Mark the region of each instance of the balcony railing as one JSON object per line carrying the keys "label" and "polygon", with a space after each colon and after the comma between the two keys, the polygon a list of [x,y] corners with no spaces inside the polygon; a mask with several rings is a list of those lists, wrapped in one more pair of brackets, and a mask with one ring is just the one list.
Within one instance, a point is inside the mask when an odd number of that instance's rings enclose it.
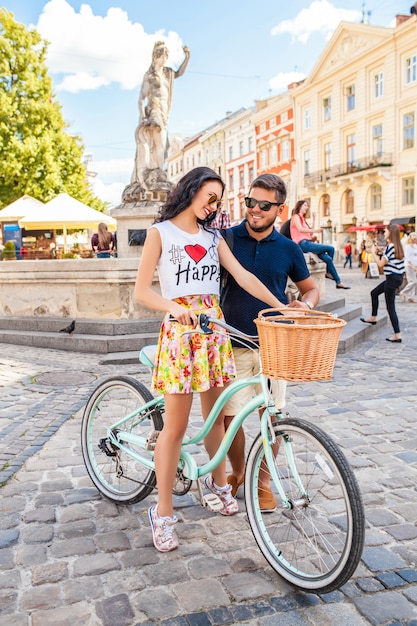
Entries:
{"label": "balcony railing", "polygon": [[336,165],[326,170],[320,170],[304,176],[304,183],[308,185],[326,182],[341,176],[372,169],[382,167],[388,167],[392,165],[392,154],[385,153],[380,155],[359,159],[353,163],[347,163]]}

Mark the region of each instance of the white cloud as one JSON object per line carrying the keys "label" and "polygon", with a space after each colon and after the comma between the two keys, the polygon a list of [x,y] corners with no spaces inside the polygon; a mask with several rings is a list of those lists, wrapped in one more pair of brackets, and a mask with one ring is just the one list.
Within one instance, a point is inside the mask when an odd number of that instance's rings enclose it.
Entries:
{"label": "white cloud", "polygon": [[121,203],[122,193],[127,184],[121,183],[114,183],[108,184],[104,183],[101,179],[98,178],[93,180],[92,186],[94,195],[104,202],[108,202],[110,204],[110,208],[114,208]]}
{"label": "white cloud", "polygon": [[181,39],[177,33],[160,31],[150,34],[145,33],[143,26],[139,23],[132,23],[128,18],[128,14],[120,8],[110,8],[104,17],[95,15],[88,4],[82,4],[78,14],[66,0],[51,0],[44,7],[36,27],[43,38],[50,42],[48,50],[48,66],[51,73],[64,75],[57,88],[73,92],[89,89],[96,89],[102,86],[117,83],[124,89],[136,89],[151,62],[152,51],[155,41],[163,39],[171,52],[167,63],[176,69],[184,58]]}
{"label": "white cloud", "polygon": [[124,188],[129,184],[134,165],[133,159],[109,159],[111,160],[95,161],[89,162],[88,169],[97,175],[91,180],[94,193],[102,200],[111,204],[111,206],[116,206],[121,203],[121,198]]}
{"label": "white cloud", "polygon": [[269,85],[270,89],[276,90],[287,89],[289,84],[300,81],[306,78],[305,74],[297,72],[284,73],[280,72],[269,80]]}
{"label": "white cloud", "polygon": [[272,35],[278,35],[287,33],[292,35],[292,42],[300,42],[306,44],[312,33],[317,32],[322,34],[328,40],[341,21],[347,21],[354,22],[361,18],[361,12],[356,10],[342,9],[337,8],[327,0],[314,0],[308,8],[303,8],[293,20],[284,20],[270,30]]}

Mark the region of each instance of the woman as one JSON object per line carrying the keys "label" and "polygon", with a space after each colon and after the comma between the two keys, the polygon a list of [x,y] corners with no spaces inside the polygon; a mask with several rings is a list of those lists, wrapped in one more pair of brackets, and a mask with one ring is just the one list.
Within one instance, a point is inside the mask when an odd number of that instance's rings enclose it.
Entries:
{"label": "woman", "polygon": [[412,231],[409,235],[404,247],[405,259],[405,271],[407,280],[407,284],[403,290],[399,293],[399,297],[404,301],[417,302],[417,233]]}
{"label": "woman", "polygon": [[402,284],[404,272],[404,252],[400,237],[400,231],[398,225],[394,224],[389,224],[385,230],[385,237],[387,244],[381,259],[378,255],[376,244],[374,242],[371,252],[374,261],[378,266],[384,270],[385,280],[379,284],[371,291],[372,313],[368,318],[361,318],[361,321],[370,324],[375,325],[377,321],[377,316],[379,300],[379,296],[384,292],[388,314],[394,331],[394,335],[386,340],[392,343],[402,343],[399,322],[395,307],[395,299],[396,291]]}
{"label": "woman", "polygon": [[115,244],[113,235],[109,232],[106,223],[99,223],[98,228],[98,233],[93,234],[91,241],[92,250],[96,255],[97,258],[110,258],[112,252],[114,248]]}
{"label": "woman", "polygon": [[304,253],[311,252],[317,254],[320,259],[325,262],[327,270],[326,277],[334,280],[336,284],[336,288],[343,289],[351,289],[341,281],[333,261],[334,255],[334,247],[330,245],[316,243],[312,241],[314,233],[322,233],[322,228],[314,228],[315,216],[313,212],[313,227],[311,228],[307,223],[305,217],[309,209],[309,203],[304,200],[299,200],[296,205],[293,211],[293,215],[291,219],[290,230],[292,240],[299,244]]}
{"label": "woman", "polygon": [[[178,540],[172,526],[178,521],[173,512],[172,489],[178,463],[182,441],[186,430],[194,391],[200,393],[202,416],[206,419],[212,406],[224,387],[236,375],[230,338],[216,332],[211,335],[186,333],[196,326],[198,313],[205,313],[214,318],[223,318],[219,304],[220,264],[235,278],[239,285],[257,298],[273,307],[282,306],[279,300],[253,275],[240,265],[219,233],[209,226],[221,204],[225,184],[217,173],[206,167],[199,167],[187,173],[170,193],[154,223],[148,230],[137,275],[135,290],[136,299],[150,308],[167,312],[161,326],[152,384],[153,388],[165,396],[165,421],[155,447],[155,464],[158,489],[158,503],[148,511],[152,529],[154,546],[163,553],[178,548]],[[238,512],[238,505],[226,480],[226,464],[224,460],[204,481],[207,489],[218,496],[222,503],[221,515],[232,515]],[[204,442],[209,456],[213,457],[225,433],[224,417],[213,426]],[[152,289],[155,268],[159,274],[161,295]]]}

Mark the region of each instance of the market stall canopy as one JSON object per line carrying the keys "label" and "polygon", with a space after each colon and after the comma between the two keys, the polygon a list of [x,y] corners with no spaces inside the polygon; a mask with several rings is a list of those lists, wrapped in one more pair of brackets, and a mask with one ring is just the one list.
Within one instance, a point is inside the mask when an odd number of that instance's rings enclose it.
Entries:
{"label": "market stall canopy", "polygon": [[395,218],[390,221],[390,224],[404,225],[411,224],[415,224],[415,217],[413,216],[414,217],[404,218]]}
{"label": "market stall canopy", "polygon": [[22,218],[28,218],[36,216],[39,211],[43,209],[45,205],[40,201],[28,195],[25,195],[4,208],[0,210],[0,222],[16,222]]}
{"label": "market stall canopy", "polygon": [[117,223],[115,219],[105,214],[94,209],[64,193],[61,193],[52,200],[40,207],[35,214],[23,217],[18,221],[19,225],[27,230],[58,229],[63,229],[65,235],[65,231],[73,229],[97,229],[99,223],[103,222],[107,224],[109,228],[115,230]]}
{"label": "market stall canopy", "polygon": [[349,232],[366,231],[368,232],[380,230],[383,230],[387,227],[383,224],[375,224],[373,225],[354,226],[350,226],[347,230]]}

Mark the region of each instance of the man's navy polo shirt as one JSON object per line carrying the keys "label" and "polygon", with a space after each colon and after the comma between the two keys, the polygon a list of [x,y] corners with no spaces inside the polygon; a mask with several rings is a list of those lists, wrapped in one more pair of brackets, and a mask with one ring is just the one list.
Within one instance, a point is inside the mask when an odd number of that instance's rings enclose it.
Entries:
{"label": "man's navy polo shirt", "polygon": [[[229,242],[229,237],[234,242],[229,244],[233,253],[244,268],[259,278],[282,303],[287,304],[287,299],[285,292],[288,276],[296,283],[306,279],[310,276],[303,253],[299,245],[283,236],[275,229],[266,237],[258,241],[249,234],[246,227],[246,219],[238,225],[226,230],[229,236],[225,239]],[[253,321],[261,310],[271,306],[253,297],[238,285],[234,278],[229,273],[226,285],[222,292],[221,301],[221,306],[227,323],[250,335],[257,335],[256,326]]]}

